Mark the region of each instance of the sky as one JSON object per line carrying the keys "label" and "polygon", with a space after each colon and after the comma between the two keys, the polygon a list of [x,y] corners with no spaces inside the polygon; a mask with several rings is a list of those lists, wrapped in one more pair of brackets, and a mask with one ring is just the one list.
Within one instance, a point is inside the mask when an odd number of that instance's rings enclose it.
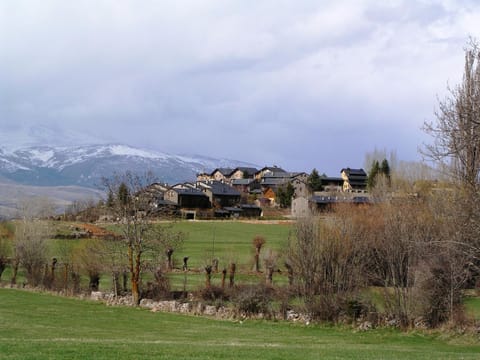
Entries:
{"label": "sky", "polygon": [[465,49],[470,37],[480,38],[480,2],[444,0],[432,1],[393,0],[389,1],[347,0],[210,0],[97,0],[91,1],[37,0],[0,0],[0,147],[18,147],[26,144],[63,145],[94,143],[118,143],[175,154],[196,154],[247,161],[261,166],[276,165],[292,171],[309,171],[314,168],[336,177],[342,167],[363,167],[366,153],[379,149],[395,152],[399,160],[420,160],[419,147],[430,140],[422,130],[423,122],[433,120],[438,101],[448,95],[447,88],[461,82]]}

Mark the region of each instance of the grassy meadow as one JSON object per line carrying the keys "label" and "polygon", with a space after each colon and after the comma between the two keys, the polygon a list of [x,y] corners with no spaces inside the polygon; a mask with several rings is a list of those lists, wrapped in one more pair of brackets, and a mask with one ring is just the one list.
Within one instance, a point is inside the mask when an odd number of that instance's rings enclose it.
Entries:
{"label": "grassy meadow", "polygon": [[229,262],[234,261],[244,270],[251,270],[253,266],[253,252],[252,239],[257,235],[263,236],[266,240],[263,251],[270,249],[281,253],[287,244],[289,233],[292,228],[291,224],[252,223],[233,221],[193,222],[184,221],[173,224],[173,230],[183,231],[186,235],[184,246],[174,254],[177,260],[177,265],[181,266],[181,262],[184,256],[189,256],[189,266],[193,268],[200,268],[207,262],[214,258],[218,258],[220,267],[228,266]]}
{"label": "grassy meadow", "polygon": [[386,329],[357,332],[350,329],[338,327],[302,325],[283,322],[249,321],[221,321],[208,318],[164,313],[155,313],[142,309],[122,307],[108,307],[101,303],[60,297],[47,294],[10,289],[0,289],[0,359],[194,359],[402,359],[478,359],[480,355],[480,343],[471,336],[458,336],[441,334],[407,333]]}
{"label": "grassy meadow", "polygon": [[[212,275],[212,284],[221,284],[221,270],[232,262],[237,263],[237,272],[236,281],[246,284],[251,284],[263,281],[263,277],[253,272],[253,252],[252,239],[257,235],[263,236],[267,241],[261,252],[274,251],[282,255],[287,244],[292,225],[288,223],[276,223],[260,222],[252,223],[236,221],[179,221],[169,224],[159,224],[159,226],[171,227],[172,231],[182,231],[185,235],[185,240],[181,248],[174,252],[174,262],[177,269],[168,275],[170,279],[172,290],[183,290],[185,282],[185,274],[181,270],[184,256],[189,256],[188,266],[190,270],[186,276],[186,286],[188,290],[195,290],[202,286],[205,280],[203,268],[215,258],[219,260],[219,272]],[[61,262],[70,249],[77,249],[81,247],[85,239],[64,239],[60,238],[48,240],[48,258],[56,257]],[[57,234],[63,234],[68,235],[75,223],[55,222],[53,225]],[[101,277],[100,290],[106,291],[111,288],[111,279],[109,274],[105,274]],[[286,277],[277,273],[274,277],[274,283],[278,285],[287,282]],[[2,276],[4,283],[11,278],[11,270],[8,266]],[[18,277],[18,283],[22,283],[24,279],[24,271],[20,267]],[[82,276],[82,286],[88,286],[86,275]],[[105,224],[104,227],[115,231],[115,225]],[[147,281],[152,274],[145,274],[145,278]]]}

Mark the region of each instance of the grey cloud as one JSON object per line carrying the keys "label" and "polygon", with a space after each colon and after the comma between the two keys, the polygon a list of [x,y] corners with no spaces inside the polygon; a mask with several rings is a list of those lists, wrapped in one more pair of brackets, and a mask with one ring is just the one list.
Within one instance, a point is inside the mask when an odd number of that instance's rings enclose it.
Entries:
{"label": "grey cloud", "polygon": [[466,28],[475,36],[480,34],[471,17],[480,17],[480,7],[467,1],[453,7],[449,1],[412,2],[404,0],[386,6],[374,1],[305,1],[225,2],[195,1],[139,2],[131,1],[33,2],[20,1],[0,3],[0,123],[3,131],[13,133],[43,126],[51,130],[44,133],[78,134],[77,139],[122,142],[169,152],[198,153],[236,158],[265,165],[272,162],[298,171],[314,168],[335,174],[337,167],[363,165],[363,153],[377,147],[394,149],[408,160],[417,157],[416,150],[423,137],[419,128],[425,119],[432,118],[437,94],[444,94],[447,80],[455,83],[462,74],[462,49],[467,39]]}

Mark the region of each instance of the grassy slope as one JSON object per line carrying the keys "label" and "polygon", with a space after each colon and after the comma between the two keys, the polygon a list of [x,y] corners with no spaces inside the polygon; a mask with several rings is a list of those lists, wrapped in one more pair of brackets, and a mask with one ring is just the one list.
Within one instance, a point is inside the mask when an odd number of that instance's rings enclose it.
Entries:
{"label": "grassy slope", "polygon": [[480,357],[480,344],[465,338],[450,339],[448,342],[439,338],[418,334],[406,334],[388,330],[377,330],[361,333],[335,328],[297,325],[280,322],[265,322],[247,321],[242,323],[170,314],[152,313],[142,309],[106,307],[102,304],[10,289],[0,289],[0,359],[47,359],[58,358],[81,359],[89,358],[110,359],[152,358],[161,359],[309,359],[328,358],[367,359],[377,358],[400,359],[474,359]]}

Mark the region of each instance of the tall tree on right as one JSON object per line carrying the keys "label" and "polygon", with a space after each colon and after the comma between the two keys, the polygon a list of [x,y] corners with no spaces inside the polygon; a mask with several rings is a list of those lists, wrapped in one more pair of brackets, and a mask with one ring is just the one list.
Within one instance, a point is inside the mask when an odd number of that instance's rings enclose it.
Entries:
{"label": "tall tree on right", "polygon": [[448,87],[449,95],[444,100],[439,102],[439,107],[435,114],[436,122],[425,122],[424,127],[425,131],[433,138],[433,143],[425,146],[423,153],[427,158],[441,164],[444,169],[448,169],[451,176],[471,195],[478,192],[480,176],[480,50],[478,44],[475,40],[470,40],[469,46],[465,50],[465,65],[462,83],[453,88]]}
{"label": "tall tree on right", "polygon": [[[443,101],[439,101],[439,107],[435,114],[436,121],[424,123],[424,129],[434,140],[422,150],[424,156],[438,164],[440,169],[448,175],[455,190],[449,205],[450,216],[446,216],[445,221],[450,221],[450,228],[454,230],[449,241],[444,243],[445,251],[460,258],[460,262],[465,268],[475,266],[477,274],[480,269],[480,137],[480,49],[477,41],[471,39],[465,50],[465,61],[463,77],[460,84],[452,88],[448,88],[449,94]],[[469,281],[473,284],[479,276],[472,276]]]}

